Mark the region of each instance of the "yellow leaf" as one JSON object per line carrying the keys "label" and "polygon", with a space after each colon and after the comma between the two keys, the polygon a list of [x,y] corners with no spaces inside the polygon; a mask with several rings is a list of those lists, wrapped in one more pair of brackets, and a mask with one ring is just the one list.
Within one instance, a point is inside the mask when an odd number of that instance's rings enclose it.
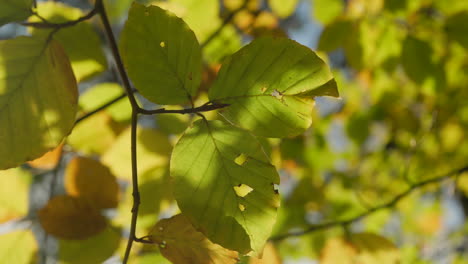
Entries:
{"label": "yellow leaf", "polygon": [[85,239],[98,234],[105,229],[107,222],[106,218],[100,214],[100,212],[87,201],[79,198],[63,195],[61,196],[57,196],[48,201],[46,206],[39,210],[38,214],[40,222],[45,231],[50,234],[62,239]]}
{"label": "yellow leaf", "polygon": [[158,244],[162,255],[175,264],[233,264],[239,261],[237,252],[229,250],[211,242],[201,233],[195,230],[188,220],[182,215],[180,214],[168,219],[163,219],[158,222],[150,233],[150,238],[153,242]]}
{"label": "yellow leaf", "polygon": [[31,167],[46,170],[50,170],[54,168],[55,168],[59,161],[62,154],[63,144],[63,143],[59,145],[59,146],[52,150],[46,153],[42,156],[41,157],[36,159],[29,162],[28,163]]}
{"label": "yellow leaf", "polygon": [[348,239],[340,238],[333,238],[327,241],[321,253],[320,264],[396,264],[400,263],[400,255],[399,251],[392,242],[381,236],[370,233],[351,234]]}
{"label": "yellow leaf", "polygon": [[26,264],[35,263],[34,260],[35,254],[37,251],[37,243],[34,236],[30,230],[18,230],[20,231],[15,231],[5,234],[0,234],[0,259],[1,263],[10,264]]}
{"label": "yellow leaf", "polygon": [[69,195],[83,198],[91,202],[95,207],[100,209],[117,207],[119,199],[119,187],[115,176],[111,173],[109,169],[103,165],[98,161],[84,157],[77,157],[72,159],[68,165],[65,174],[65,189]]}
{"label": "yellow leaf", "polygon": [[262,258],[258,259],[258,258],[251,257],[249,263],[250,264],[281,264],[282,262],[281,258],[278,253],[273,243],[267,243],[264,249]]}
{"label": "yellow leaf", "polygon": [[26,171],[19,168],[16,168],[7,170],[3,171],[0,171],[0,223],[6,222],[15,218],[25,216],[27,212],[28,208],[28,197],[29,187],[31,180],[31,175]]}

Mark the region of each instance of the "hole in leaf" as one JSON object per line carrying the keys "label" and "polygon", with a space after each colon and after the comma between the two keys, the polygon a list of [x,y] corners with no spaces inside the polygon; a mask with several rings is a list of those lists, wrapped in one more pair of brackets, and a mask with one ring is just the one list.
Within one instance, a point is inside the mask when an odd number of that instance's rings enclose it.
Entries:
{"label": "hole in leaf", "polygon": [[160,45],[163,49],[165,47],[165,43],[163,40],[161,43],[160,41]]}
{"label": "hole in leaf", "polygon": [[244,197],[248,194],[253,191],[253,188],[245,184],[238,184],[240,185],[236,186],[233,187],[236,193],[239,197]]}
{"label": "hole in leaf", "polygon": [[238,207],[239,205],[239,209],[242,213],[243,212],[245,211],[245,206],[244,205],[239,203]]}
{"label": "hole in leaf", "polygon": [[246,156],[248,155],[246,155],[242,153],[243,154],[241,154],[235,158],[234,162],[237,164],[242,166],[246,161],[248,157]]}
{"label": "hole in leaf", "polygon": [[271,96],[275,97],[276,99],[281,100],[283,96],[283,94],[277,90],[275,89],[271,94]]}
{"label": "hole in leaf", "polygon": [[275,184],[273,185],[275,194],[278,194],[279,192],[279,185],[277,184]]}

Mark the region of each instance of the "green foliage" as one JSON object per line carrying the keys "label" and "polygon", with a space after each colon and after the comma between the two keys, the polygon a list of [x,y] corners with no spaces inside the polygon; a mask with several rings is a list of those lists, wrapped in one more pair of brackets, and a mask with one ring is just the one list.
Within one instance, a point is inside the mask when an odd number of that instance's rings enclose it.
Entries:
{"label": "green foliage", "polygon": [[[8,27],[0,47],[0,262],[24,264],[42,263],[44,259],[73,264],[100,264],[112,257],[127,263],[277,264],[298,258],[327,263],[433,263],[441,255],[450,263],[467,263],[468,255],[461,248],[468,228],[459,221],[446,221],[450,216],[468,213],[468,147],[467,30],[468,6],[465,1],[447,0],[337,0],[329,1],[223,0],[92,0],[89,11],[54,1],[0,0],[0,24],[16,23],[18,27]],[[324,26],[318,40],[317,53],[286,36],[317,43],[308,28],[319,24]],[[9,33],[24,25],[27,36]],[[442,253],[439,243],[447,244]]]}
{"label": "green foliage", "polygon": [[0,42],[0,75],[3,80],[0,84],[0,125],[1,129],[0,134],[0,168],[5,169],[17,166],[27,161],[38,157],[59,144],[67,134],[71,132],[77,109],[77,100],[78,96],[76,82],[67,57],[59,43],[49,39],[33,37],[20,37]]}
{"label": "green foliage", "polygon": [[130,10],[129,16],[122,33],[121,43],[122,55],[130,76],[142,95],[153,102],[160,104],[177,104],[189,101],[196,93],[201,80],[201,50],[194,34],[181,19],[156,6],[147,7],[135,3]]}

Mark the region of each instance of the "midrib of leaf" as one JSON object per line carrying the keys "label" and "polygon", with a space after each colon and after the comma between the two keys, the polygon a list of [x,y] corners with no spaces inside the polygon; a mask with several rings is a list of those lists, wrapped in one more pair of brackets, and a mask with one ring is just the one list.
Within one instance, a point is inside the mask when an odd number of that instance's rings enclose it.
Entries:
{"label": "midrib of leaf", "polygon": [[[208,130],[208,133],[212,140],[217,154],[221,157],[221,161],[222,167],[228,177],[227,177],[231,188],[228,188],[231,190],[231,194],[235,197],[237,203],[239,203],[240,202],[238,197],[233,188],[235,186],[232,181],[231,176],[226,168],[226,166],[223,160],[229,160],[221,154],[221,152],[218,147],[216,143],[216,140],[212,134],[211,127],[209,126],[209,122],[205,119],[203,118]],[[252,240],[252,236],[250,231],[246,225],[241,225],[246,231],[246,233],[249,237],[251,243]],[[247,222],[245,214],[241,211],[240,213],[242,216],[245,224]],[[221,218],[222,217],[218,217],[216,221],[216,226],[215,230],[217,229],[218,223]],[[224,196],[223,205],[227,196],[228,195]],[[235,220],[235,215],[232,216]],[[221,213],[223,212],[220,209]]]}

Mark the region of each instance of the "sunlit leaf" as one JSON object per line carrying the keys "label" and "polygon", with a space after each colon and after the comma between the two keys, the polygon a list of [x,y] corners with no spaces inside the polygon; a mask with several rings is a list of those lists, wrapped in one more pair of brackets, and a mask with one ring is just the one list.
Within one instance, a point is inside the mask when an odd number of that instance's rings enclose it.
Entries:
{"label": "sunlit leaf", "polygon": [[77,107],[77,89],[76,82],[67,57],[60,45],[56,41],[33,37],[19,37],[14,39],[6,40],[0,42],[0,99],[0,160],[0,169],[4,169],[17,166],[24,162],[37,158],[61,143],[63,139],[71,130],[74,123]]}
{"label": "sunlit leaf", "polygon": [[[80,95],[79,106],[86,112],[90,112],[100,107],[121,95],[124,91],[123,87],[116,83],[99,83]],[[121,99],[121,100],[106,108],[103,111],[107,112],[115,121],[120,122],[125,122],[131,120],[131,106],[129,100],[126,98]]]}
{"label": "sunlit leaf", "polygon": [[[311,1],[312,5],[312,11],[313,17],[323,24],[328,24],[332,22],[335,18],[343,12],[344,8],[344,2],[341,0],[313,0]],[[341,37],[338,35],[336,35],[336,37]]]}
{"label": "sunlit leaf", "polygon": [[150,233],[150,240],[158,244],[162,255],[168,259],[174,264],[184,264],[188,263],[195,264],[233,264],[238,262],[238,253],[224,248],[218,245],[213,243],[202,234],[194,228],[184,215],[180,214],[168,219],[162,219],[156,224]]}
{"label": "sunlit leaf", "polygon": [[281,264],[282,262],[281,258],[274,245],[270,242],[271,243],[267,243],[265,247],[261,258],[257,258],[251,257],[249,263],[250,264]]}
{"label": "sunlit leaf", "polygon": [[399,251],[394,244],[385,238],[375,234],[368,233],[351,234],[348,239],[340,238],[333,238],[327,241],[327,242],[321,253],[321,263],[326,264],[352,264],[356,263],[365,264],[373,264],[377,263],[384,264],[396,264],[400,263],[400,256]]}
{"label": "sunlit leaf", "polygon": [[28,163],[31,167],[45,170],[49,170],[55,168],[57,165],[62,155],[63,143],[59,145],[59,146],[52,150],[46,153],[42,156],[39,158],[29,162]]}
{"label": "sunlit leaf", "polygon": [[96,235],[83,240],[59,240],[58,261],[62,264],[83,264],[102,263],[107,259],[111,257],[117,249],[121,240],[121,230],[110,226],[109,226]]}
{"label": "sunlit leaf", "polygon": [[38,211],[39,220],[42,226],[46,231],[48,233],[62,239],[77,240],[86,239],[99,233],[107,227],[107,220],[100,214],[99,210],[86,200],[85,199],[62,195],[63,196],[57,196],[48,201],[47,205]]}
{"label": "sunlit leaf", "polygon": [[[190,118],[188,115],[174,114],[161,114],[159,115],[155,115],[156,123],[159,129],[164,132],[168,134],[179,134],[183,132],[187,127],[189,124]],[[170,107],[164,107],[169,110],[174,109],[180,110],[184,108],[177,106],[172,106],[174,107],[168,106]]]}
{"label": "sunlit leaf", "polygon": [[28,264],[35,263],[35,259],[38,246],[33,234],[30,230],[19,230],[4,234],[0,234],[0,260],[4,263],[24,264]]}
{"label": "sunlit leaf", "polygon": [[292,15],[299,1],[297,0],[291,0],[287,1],[281,0],[269,0],[268,2],[270,7],[275,14],[282,18],[285,18]]}
{"label": "sunlit leaf", "polygon": [[195,35],[181,19],[170,13],[156,6],[146,7],[135,2],[130,10],[129,17],[124,27],[120,45],[124,62],[129,75],[136,87],[144,97],[158,104],[177,104],[189,101],[196,93],[201,81],[201,50]]}
{"label": "sunlit leaf", "polygon": [[111,174],[110,170],[99,162],[93,159],[84,157],[75,157],[69,162],[65,172],[65,177],[64,182],[66,191],[69,195],[87,200],[97,208],[101,209],[117,207],[119,196],[119,187],[115,176]]}
{"label": "sunlit leaf", "polygon": [[[72,67],[78,82],[89,78],[103,71],[107,68],[107,62],[101,46],[101,42],[99,36],[94,30],[89,22],[84,21],[72,27],[64,28],[54,34],[53,38],[62,44],[66,52],[70,59]],[[72,7],[52,1],[46,2],[38,2],[37,13],[42,17],[53,23],[61,23],[77,19],[85,15],[80,9]],[[46,36],[50,33],[50,30],[32,28],[31,30],[33,35]],[[33,17],[29,20],[37,22],[42,21],[37,17]]]}
{"label": "sunlit leaf", "polygon": [[[154,168],[167,166],[169,159],[169,155],[172,147],[166,135],[161,132],[154,129],[143,128],[137,131],[137,147],[138,169],[139,173],[142,174]],[[102,162],[109,167],[113,174],[120,178],[130,180],[131,178],[131,164],[130,137],[131,131],[129,127],[128,129],[121,133],[112,146],[102,157]]]}
{"label": "sunlit leaf", "polygon": [[336,84],[328,67],[315,53],[306,47],[288,39],[264,37],[255,40],[228,59],[221,67],[218,77],[209,91],[209,99],[215,102],[229,104],[231,105],[221,111],[222,116],[231,122],[251,131],[257,135],[269,137],[280,137],[293,136],[304,132],[311,124],[312,107],[314,103],[313,98],[320,95],[326,95],[337,96]]}
{"label": "sunlit leaf", "polygon": [[343,46],[346,40],[349,36],[351,31],[352,26],[352,22],[348,20],[344,19],[340,19],[333,22],[325,26],[320,36],[318,45],[318,49],[324,51],[328,52],[333,51]]}
{"label": "sunlit leaf", "polygon": [[2,0],[0,3],[0,26],[1,26],[7,23],[24,20],[29,17],[32,13],[32,8],[33,0]]}
{"label": "sunlit leaf", "polygon": [[[266,240],[269,236],[276,217],[276,211],[279,204],[279,197],[273,186],[279,183],[279,178],[275,169],[267,160],[261,146],[255,138],[244,130],[216,121],[198,120],[188,129],[176,145],[171,158],[171,175],[174,179],[174,195],[181,210],[191,221],[197,230],[201,231],[212,241],[230,249],[245,253],[253,250],[255,254],[260,254]],[[247,186],[250,191],[237,194],[235,187]]]}
{"label": "sunlit leaf", "polygon": [[0,223],[6,222],[6,221],[25,216],[27,212],[28,208],[28,196],[29,188],[31,181],[31,175],[26,171],[22,169],[17,168],[1,171],[0,172]]}

